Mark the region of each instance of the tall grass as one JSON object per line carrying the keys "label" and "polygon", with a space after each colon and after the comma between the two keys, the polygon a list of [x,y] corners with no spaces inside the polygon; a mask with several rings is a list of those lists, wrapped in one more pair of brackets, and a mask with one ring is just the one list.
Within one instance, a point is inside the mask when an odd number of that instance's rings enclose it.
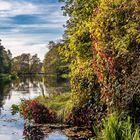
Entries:
{"label": "tall grass", "polygon": [[94,126],[94,131],[97,136],[97,140],[140,140],[140,137],[139,128],[132,128],[132,123],[131,125],[130,117],[128,117],[127,121],[123,121],[119,120],[119,117],[115,114],[113,114],[109,116],[108,119],[104,120],[103,123],[103,128],[99,133],[99,130],[95,127]]}
{"label": "tall grass", "polygon": [[49,98],[50,97],[45,97],[41,96],[37,98],[37,99],[40,103],[53,110],[56,112],[57,112],[58,121],[61,122],[63,122],[65,117],[70,111],[71,105],[72,107],[71,98],[71,93],[64,93],[64,94],[53,96]]}

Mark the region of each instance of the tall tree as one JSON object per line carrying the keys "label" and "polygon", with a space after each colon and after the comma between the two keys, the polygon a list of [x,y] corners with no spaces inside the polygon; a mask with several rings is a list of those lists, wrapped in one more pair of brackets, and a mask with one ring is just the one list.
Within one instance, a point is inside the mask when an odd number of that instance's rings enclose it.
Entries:
{"label": "tall tree", "polygon": [[8,50],[9,51],[4,50],[6,49],[2,46],[1,41],[0,39],[0,73],[10,73],[11,71],[11,63],[12,55],[10,51]]}

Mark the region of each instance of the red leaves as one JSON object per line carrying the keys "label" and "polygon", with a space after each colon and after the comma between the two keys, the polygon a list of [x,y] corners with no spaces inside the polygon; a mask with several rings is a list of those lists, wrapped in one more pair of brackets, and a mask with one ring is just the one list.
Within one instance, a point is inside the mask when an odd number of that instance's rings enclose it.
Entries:
{"label": "red leaves", "polygon": [[30,119],[28,120],[32,119],[36,122],[34,123],[51,123],[55,121],[56,119],[56,113],[52,111],[43,105],[41,104],[36,100],[25,100],[22,104],[21,106],[24,118],[26,119]]}
{"label": "red leaves", "polygon": [[98,44],[97,42],[94,46],[93,44],[93,52],[94,56],[93,61],[93,67],[95,71],[98,78],[98,81],[100,84],[101,89],[102,93],[102,97],[106,97],[106,96],[110,97],[111,96],[110,87],[108,74],[109,75],[113,77],[114,75],[114,59],[112,55],[112,53],[110,53],[110,54],[105,51],[104,49],[98,48]]}
{"label": "red leaves", "polygon": [[86,107],[77,108],[75,107],[66,119],[65,122],[68,124],[78,126],[90,126],[94,125],[93,124],[91,124],[96,122],[99,126],[101,123],[103,118],[106,113],[107,106],[104,104],[105,105],[101,105],[97,104],[99,105],[90,108]]}

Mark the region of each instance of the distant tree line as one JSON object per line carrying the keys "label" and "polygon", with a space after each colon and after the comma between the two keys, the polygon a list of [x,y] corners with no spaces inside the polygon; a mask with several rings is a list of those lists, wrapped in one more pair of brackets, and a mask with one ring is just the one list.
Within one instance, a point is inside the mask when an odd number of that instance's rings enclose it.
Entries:
{"label": "distant tree line", "polygon": [[22,54],[13,58],[12,59],[12,54],[10,50],[5,50],[4,46],[1,43],[1,39],[0,42],[0,75],[5,74],[12,74],[10,73],[19,74],[26,74],[24,73],[32,74],[41,73],[42,69],[42,65],[41,61],[38,57],[37,54],[33,55],[32,55],[28,53],[27,54],[25,53]]}
{"label": "distant tree line", "polygon": [[32,55],[28,53],[26,53],[28,54],[24,53],[18,56],[13,58],[12,61],[12,71],[13,73],[22,74],[35,74],[40,73],[42,68],[42,64],[40,60],[37,55],[38,54]]}

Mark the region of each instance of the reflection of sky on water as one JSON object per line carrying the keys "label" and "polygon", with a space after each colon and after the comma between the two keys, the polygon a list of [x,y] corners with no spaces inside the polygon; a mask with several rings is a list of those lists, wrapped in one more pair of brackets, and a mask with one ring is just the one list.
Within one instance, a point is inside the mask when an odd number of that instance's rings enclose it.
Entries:
{"label": "reflection of sky on water", "polygon": [[59,131],[56,131],[51,133],[50,132],[49,136],[44,139],[45,140],[68,140],[68,139],[64,134]]}
{"label": "reflection of sky on water", "polygon": [[[45,85],[42,81],[38,80],[35,80],[25,79],[23,80],[15,81],[11,84],[7,86],[6,86],[2,89],[1,87],[0,90],[0,140],[23,140],[23,128],[24,122],[20,115],[18,114],[13,116],[11,115],[11,111],[10,109],[12,104],[19,104],[21,99],[32,99],[42,94],[43,91],[46,96],[48,91],[48,89],[47,91]],[[44,138],[44,140],[67,140],[67,137],[59,132],[58,130],[57,132],[51,133],[48,138]],[[48,86],[47,89],[49,88]],[[52,89],[51,86],[50,88]],[[59,90],[59,87],[58,88]]]}
{"label": "reflection of sky on water", "polygon": [[[31,85],[30,87],[29,85],[28,90],[29,88],[28,92],[23,90],[16,90],[17,87],[11,89],[5,98],[4,104],[2,108],[1,107],[0,124],[0,140],[18,140],[23,139],[23,126],[24,122],[20,115],[18,114],[13,116],[11,115],[11,111],[10,109],[12,104],[19,104],[21,99],[23,98],[26,99],[31,99],[37,97],[39,94],[40,93],[38,88],[34,89]],[[26,85],[25,88],[27,88]]]}

